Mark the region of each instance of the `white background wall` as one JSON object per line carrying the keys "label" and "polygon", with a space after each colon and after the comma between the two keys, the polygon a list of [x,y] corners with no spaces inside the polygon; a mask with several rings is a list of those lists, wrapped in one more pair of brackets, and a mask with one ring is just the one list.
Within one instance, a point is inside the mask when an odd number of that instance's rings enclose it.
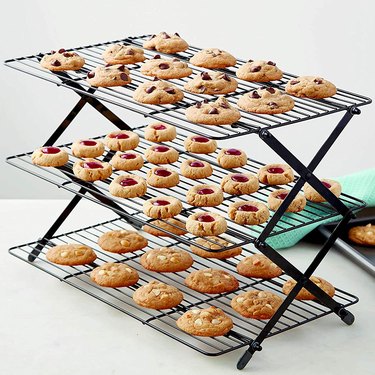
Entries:
{"label": "white background wall", "polygon": [[[0,26],[1,44],[1,59],[42,52],[63,47],[67,48],[134,35],[163,31],[172,32],[178,31],[190,44],[205,47],[218,47],[229,51],[238,57],[271,59],[287,71],[303,74],[321,75],[332,81],[339,87],[375,98],[374,64],[375,60],[374,47],[375,28],[373,0],[351,1],[298,0],[292,1],[262,0],[252,1],[178,1],[150,0],[127,1],[121,0],[103,1],[93,0],[89,1],[67,0],[60,2],[41,0],[7,2],[3,8]],[[60,88],[2,66],[0,98],[1,107],[0,188],[0,198],[62,198],[70,195],[48,184],[3,163],[6,156],[34,149],[43,143],[79,98],[74,92]],[[374,166],[375,105],[363,108],[362,116],[355,117],[318,170],[318,175],[326,178],[350,173]],[[306,163],[332,129],[338,117],[330,116],[316,121],[303,123],[278,130],[275,134],[296,152]],[[112,125],[87,106],[63,137],[63,141],[73,140],[81,136],[88,137],[108,132]],[[238,147],[246,148],[249,157],[269,162],[279,159],[255,135],[234,141]],[[125,120],[140,122],[140,118],[125,113]],[[116,107],[116,113],[122,114]]]}

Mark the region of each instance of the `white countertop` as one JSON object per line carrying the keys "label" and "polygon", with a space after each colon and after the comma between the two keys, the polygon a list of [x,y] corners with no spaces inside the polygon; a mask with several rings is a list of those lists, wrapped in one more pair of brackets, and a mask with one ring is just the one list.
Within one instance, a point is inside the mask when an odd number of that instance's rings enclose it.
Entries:
{"label": "white countertop", "polygon": [[[129,317],[9,255],[7,251],[9,247],[35,240],[43,234],[67,203],[63,201],[1,200],[0,239],[1,248],[0,273],[2,281],[0,307],[0,374],[8,375],[79,374],[101,375],[120,374],[149,374],[156,373],[171,374],[177,371],[179,375],[205,373],[219,374],[240,373],[234,368],[245,348],[219,357],[207,357],[196,352]],[[255,355],[243,372],[260,375],[271,374],[354,374],[358,375],[374,374],[375,322],[375,306],[374,279],[333,249],[316,272],[341,288],[360,297],[360,303],[348,308],[357,318],[353,326],[346,326],[334,314],[266,340],[263,344],[263,351]],[[83,201],[69,219],[69,225],[64,226],[64,230],[75,229],[114,217],[100,206]],[[296,266],[305,267],[316,254],[317,248],[311,245],[303,244],[283,252]],[[89,219],[85,217],[90,207]]]}

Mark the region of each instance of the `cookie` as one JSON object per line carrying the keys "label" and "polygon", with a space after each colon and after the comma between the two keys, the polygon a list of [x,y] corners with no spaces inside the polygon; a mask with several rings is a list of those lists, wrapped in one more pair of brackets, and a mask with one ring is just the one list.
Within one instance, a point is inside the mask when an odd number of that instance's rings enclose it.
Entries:
{"label": "cookie", "polygon": [[192,69],[188,65],[188,64],[176,58],[170,59],[161,58],[161,55],[155,55],[152,59],[148,60],[142,65],[140,70],[142,74],[159,78],[160,79],[178,79],[186,77],[192,74]]}
{"label": "cookie", "polygon": [[[327,200],[317,192],[312,186],[307,183],[305,183],[303,189],[304,190],[304,194],[307,200],[318,203],[324,202]],[[340,183],[337,181],[329,179],[322,179],[321,181],[325,187],[329,189],[336,197],[340,196],[342,192],[342,188]]]}
{"label": "cookie", "polygon": [[365,226],[357,226],[350,229],[348,233],[348,237],[351,241],[361,245],[371,246],[375,246],[375,226],[370,223]]}
{"label": "cookie", "polygon": [[169,169],[160,167],[155,167],[148,170],[147,175],[146,182],[147,180],[148,185],[155,187],[162,188],[170,188],[178,185],[179,181],[179,177],[178,173]]}
{"label": "cookie", "polygon": [[131,79],[129,71],[123,64],[118,64],[114,65],[99,66],[87,73],[87,81],[91,86],[98,87],[107,87],[124,86],[131,83]]}
{"label": "cookie", "polygon": [[212,71],[208,72],[201,72],[195,76],[184,85],[185,90],[193,93],[213,95],[225,94],[233,92],[237,89],[238,84],[236,80],[225,73],[216,71]]}
{"label": "cookie", "polygon": [[141,264],[145,269],[156,272],[178,272],[183,271],[191,267],[193,263],[193,259],[189,253],[183,250],[166,247],[161,247],[161,248],[150,250],[141,256],[140,261]]}
{"label": "cookie", "polygon": [[[290,191],[291,190],[283,189],[277,189],[279,190],[272,191],[269,195],[267,199],[270,210],[277,211],[280,206]],[[301,211],[305,208],[306,204],[306,198],[301,194],[297,194],[286,210],[285,212],[291,212],[296,213]]]}
{"label": "cookie", "polygon": [[134,269],[125,264],[120,263],[116,263],[110,262],[111,263],[106,263],[96,268],[91,272],[90,277],[92,281],[99,285],[103,287],[109,287],[114,288],[127,287],[135,284],[138,282],[139,278],[138,272]]}
{"label": "cookie", "polygon": [[203,49],[190,58],[190,63],[196,66],[212,69],[223,68],[233,66],[236,64],[236,60],[234,56],[227,52],[216,48],[211,48],[207,49]]}
{"label": "cookie", "polygon": [[257,225],[265,223],[269,218],[270,214],[268,209],[266,205],[260,202],[252,201],[239,201],[230,204],[228,208],[228,214],[229,218],[239,224],[244,225]]}
{"label": "cookie", "polygon": [[131,198],[140,197],[146,194],[147,190],[147,185],[145,180],[141,177],[136,175],[130,174],[124,174],[115,177],[112,181],[109,186],[109,192],[114,196],[124,198]]}
{"label": "cookie", "polygon": [[272,278],[279,277],[283,272],[281,268],[279,267],[263,254],[254,254],[242,259],[237,265],[237,269],[238,273],[244,276],[254,278],[270,279]]}
{"label": "cookie", "polygon": [[144,61],[145,59],[144,53],[142,49],[137,47],[118,43],[117,44],[113,44],[107,47],[105,51],[103,52],[102,56],[105,62],[112,65],[117,64],[135,64]]}
{"label": "cookie", "polygon": [[89,264],[93,263],[97,257],[94,251],[89,247],[85,245],[81,244],[66,244],[62,245],[58,245],[50,248],[46,253],[46,257],[50,262],[61,265],[71,266],[75,266]]}
{"label": "cookie", "polygon": [[215,236],[219,235],[223,233],[227,230],[227,223],[225,219],[220,215],[216,213],[210,212],[196,212],[188,217],[186,224],[187,231],[197,236]]}
{"label": "cookie", "polygon": [[286,92],[294,96],[304,98],[321,99],[325,98],[330,97],[336,94],[337,90],[335,85],[328,81],[323,78],[315,76],[302,76],[289,80],[285,88]]}
{"label": "cookie", "polygon": [[187,178],[195,180],[199,179],[203,179],[211,176],[213,172],[213,169],[211,165],[207,162],[202,160],[192,159],[186,159],[181,163],[180,170],[182,175]]}
{"label": "cookie", "polygon": [[184,96],[182,91],[170,82],[160,80],[156,78],[152,81],[147,81],[138,86],[133,95],[133,99],[141,103],[148,104],[170,104],[175,103],[183,99]]}
{"label": "cookie", "polygon": [[104,250],[113,253],[126,253],[136,251],[142,249],[148,245],[148,240],[138,233],[134,231],[128,230],[112,230],[101,235],[98,240],[98,245]]}
{"label": "cookie", "polygon": [[158,219],[162,219],[171,218],[177,215],[181,212],[183,207],[180,201],[176,198],[168,196],[157,196],[159,197],[152,198],[144,202],[143,207],[143,211],[145,215],[151,218]]}
{"label": "cookie", "polygon": [[221,336],[227,334],[233,327],[233,323],[230,317],[229,317],[219,308],[211,306],[211,307],[203,309],[195,309],[185,312],[181,317],[177,319],[176,323],[179,328],[189,334],[197,336],[212,337]]}
{"label": "cookie", "polygon": [[196,135],[191,135],[186,138],[184,142],[184,146],[186,150],[187,151],[191,153],[202,154],[207,154],[215,152],[217,148],[217,143],[215,140],[207,138],[207,137]]}
{"label": "cookie", "polygon": [[201,238],[197,238],[194,243],[209,249],[212,251],[207,251],[199,247],[192,244],[190,248],[193,253],[202,257],[205,258],[226,259],[240,255],[242,251],[242,247],[236,247],[232,249],[228,250],[224,250],[222,249],[233,245],[224,239],[218,237],[212,236],[209,236]]}
{"label": "cookie", "polygon": [[293,182],[294,178],[294,174],[292,170],[289,165],[285,164],[269,164],[264,166],[259,169],[258,174],[259,181],[265,184],[270,185],[280,185],[287,184]]}
{"label": "cookie", "polygon": [[79,140],[73,143],[71,147],[72,149],[72,154],[77,157],[88,158],[95,158],[101,156],[104,152],[105,149],[103,143],[97,140],[87,139],[85,140]]}
{"label": "cookie", "polygon": [[186,194],[186,202],[191,205],[197,207],[212,207],[220,205],[224,199],[222,190],[218,186],[210,185],[206,185],[200,184],[202,185],[196,185],[189,189]]}
{"label": "cookie", "polygon": [[104,139],[104,143],[110,150],[115,151],[126,151],[135,149],[139,143],[139,135],[131,131],[123,130],[114,131],[106,135]]}
{"label": "cookie", "polygon": [[270,319],[281,305],[283,301],[280,297],[275,294],[271,292],[267,291],[252,290],[241,294],[237,296],[232,299],[231,304],[232,308],[240,314],[245,317],[254,319],[265,320]]}
{"label": "cookie", "polygon": [[53,51],[49,54],[44,55],[40,62],[40,64],[42,67],[51,71],[58,71],[73,70],[75,71],[80,69],[85,65],[85,60],[80,56],[76,53],[72,51],[67,51],[62,48],[57,51]]}
{"label": "cookie", "polygon": [[154,145],[152,146],[151,146],[145,150],[144,155],[147,161],[154,164],[169,164],[173,163],[177,161],[179,157],[179,153],[174,148],[163,145]]}
{"label": "cookie", "polygon": [[104,180],[111,176],[112,172],[112,168],[109,163],[90,158],[87,159],[76,161],[73,166],[73,172],[76,177],[82,180],[86,181],[91,182],[99,180]]}
{"label": "cookie", "polygon": [[[320,277],[314,276],[310,276],[310,280],[331,297],[333,297],[335,293],[335,289],[332,284]],[[314,300],[317,298],[312,294],[307,290],[308,289],[303,288],[298,292],[298,293],[295,299],[300,300]],[[296,281],[292,279],[291,279],[284,283],[282,290],[284,294],[288,295],[294,287],[296,285]]]}
{"label": "cookie", "polygon": [[146,140],[153,142],[162,142],[173,141],[176,137],[177,135],[175,126],[159,122],[154,122],[156,123],[149,124],[145,129],[144,136]]}
{"label": "cookie", "polygon": [[240,167],[245,166],[247,162],[247,156],[245,152],[241,150],[232,148],[228,149],[224,148],[219,151],[217,158],[217,161],[222,168],[228,169]]}
{"label": "cookie", "polygon": [[[177,236],[183,235],[187,233],[185,223],[173,218],[162,220],[154,220],[149,223],[156,226],[156,228],[149,225],[144,225],[142,228],[144,231],[152,235],[162,237],[172,237],[168,232],[170,232]],[[163,230],[169,231],[165,233]]]}
{"label": "cookie", "polygon": [[251,194],[259,190],[259,183],[257,177],[249,173],[230,173],[223,178],[221,182],[221,187],[223,191],[229,194],[234,195]]}
{"label": "cookie", "polygon": [[168,285],[159,281],[153,280],[147,284],[142,286],[135,291],[133,295],[133,300],[139,305],[146,308],[161,310],[164,309],[170,309],[177,306],[181,303],[183,299],[183,295],[176,287]]}
{"label": "cookie", "polygon": [[275,63],[271,61],[257,60],[248,60],[248,62],[242,65],[236,72],[236,76],[241,79],[248,81],[257,82],[267,82],[275,80],[280,80],[283,75],[282,71],[277,67]]}
{"label": "cookie", "polygon": [[178,52],[183,52],[189,47],[186,41],[180,37],[179,33],[169,34],[165,32],[161,32],[156,35],[152,35],[149,39],[143,43],[143,47],[147,49],[156,50],[163,53],[174,54]]}
{"label": "cookie", "polygon": [[54,146],[45,146],[35,150],[31,156],[32,163],[36,165],[47,167],[60,167],[66,164],[69,160],[69,156],[66,151]]}
{"label": "cookie", "polygon": [[143,159],[141,155],[133,151],[127,151],[125,152],[117,151],[112,158],[110,162],[113,167],[118,170],[127,171],[139,170],[143,167],[144,163]]}
{"label": "cookie", "polygon": [[239,107],[248,112],[263,114],[278,114],[287,112],[294,108],[294,100],[290,96],[279,90],[271,87],[260,87],[262,88],[255,89],[241,96],[238,101],[237,104]]}
{"label": "cookie", "polygon": [[193,123],[199,124],[212,125],[229,125],[234,123],[240,119],[241,115],[237,109],[230,105],[228,101],[224,97],[220,97],[214,102],[209,102],[205,100],[202,102],[198,102],[194,105],[186,109],[185,113],[187,120]]}
{"label": "cookie", "polygon": [[216,294],[230,292],[238,289],[239,285],[238,281],[234,276],[227,272],[223,270],[218,269],[206,268],[191,273],[187,276],[185,280],[185,284],[190,288],[196,291],[203,293],[212,294]]}

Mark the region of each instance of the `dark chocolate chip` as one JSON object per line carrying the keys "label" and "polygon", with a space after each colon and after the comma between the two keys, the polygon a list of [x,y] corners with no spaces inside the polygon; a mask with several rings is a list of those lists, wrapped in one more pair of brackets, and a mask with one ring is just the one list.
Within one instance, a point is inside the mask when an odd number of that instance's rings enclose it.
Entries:
{"label": "dark chocolate chip", "polygon": [[92,72],[92,71],[88,73],[87,75],[88,79],[89,77],[90,79],[95,77],[95,72]]}
{"label": "dark chocolate chip", "polygon": [[51,62],[51,65],[56,67],[61,66],[61,65],[60,61],[56,60],[55,60]]}
{"label": "dark chocolate chip", "polygon": [[249,59],[248,62],[250,62],[250,63],[254,61],[255,60]]}
{"label": "dark chocolate chip", "polygon": [[155,77],[154,76],[153,81],[159,81],[159,78]]}
{"label": "dark chocolate chip", "polygon": [[129,49],[126,53],[126,55],[134,55],[135,54],[133,49]]}
{"label": "dark chocolate chip", "polygon": [[225,73],[220,77],[223,79],[230,82],[231,80],[229,76]]}
{"label": "dark chocolate chip", "polygon": [[208,103],[209,102],[208,99],[204,99],[203,102],[204,103]]}
{"label": "dark chocolate chip", "polygon": [[62,48],[58,50],[58,53],[62,54],[63,53],[67,51],[63,48]]}
{"label": "dark chocolate chip", "polygon": [[148,93],[149,94],[153,92],[156,88],[156,86],[152,86],[150,87],[149,87],[145,90],[147,94]]}
{"label": "dark chocolate chip", "polygon": [[169,68],[169,64],[165,63],[161,63],[160,65],[159,63],[159,68],[163,70],[168,69]]}
{"label": "dark chocolate chip", "polygon": [[204,93],[206,91],[206,87],[202,86],[199,86],[198,88],[200,92],[200,93]]}
{"label": "dark chocolate chip", "polygon": [[67,58],[70,57],[74,56],[74,54],[73,53],[65,52],[64,51],[63,56]]}
{"label": "dark chocolate chip", "polygon": [[176,32],[173,34],[179,37],[181,36]]}
{"label": "dark chocolate chip", "polygon": [[259,72],[261,70],[261,66],[256,66],[254,67],[253,67],[249,70],[252,72]]}
{"label": "dark chocolate chip", "polygon": [[268,105],[269,107],[270,105],[271,109],[274,109],[279,107],[277,103],[273,102],[269,102]]}
{"label": "dark chocolate chip", "polygon": [[213,108],[207,113],[210,114],[219,114],[219,113],[218,109],[214,107],[215,108]]}
{"label": "dark chocolate chip", "polygon": [[272,94],[276,92],[274,88],[270,87],[267,87],[266,90],[267,91]]}
{"label": "dark chocolate chip", "polygon": [[128,79],[129,79],[127,74],[123,73],[122,74],[121,72],[120,77],[123,81],[128,81]]}
{"label": "dark chocolate chip", "polygon": [[322,84],[323,82],[323,80],[319,78],[316,78],[315,80],[314,78],[314,82],[317,84]]}
{"label": "dark chocolate chip", "polygon": [[203,103],[197,102],[195,105],[196,108],[201,108],[202,104]]}
{"label": "dark chocolate chip", "polygon": [[294,85],[299,83],[301,81],[295,80],[291,80],[290,83],[290,85]]}
{"label": "dark chocolate chip", "polygon": [[268,61],[267,64],[269,65],[276,66],[276,63],[272,62],[273,61]]}
{"label": "dark chocolate chip", "polygon": [[251,94],[249,94],[251,98],[257,99],[261,98],[261,97],[256,90],[251,92],[249,93]]}
{"label": "dark chocolate chip", "polygon": [[210,76],[207,72],[202,72],[201,74],[202,80],[212,80]]}
{"label": "dark chocolate chip", "polygon": [[160,59],[161,58],[160,54],[158,54],[154,56],[153,59]]}
{"label": "dark chocolate chip", "polygon": [[165,39],[169,39],[171,37],[165,32],[163,32],[161,33],[163,38]]}
{"label": "dark chocolate chip", "polygon": [[169,94],[174,95],[176,92],[174,88],[166,88],[163,90]]}
{"label": "dark chocolate chip", "polygon": [[118,70],[124,72],[125,70],[125,65],[120,65],[118,68]]}
{"label": "dark chocolate chip", "polygon": [[104,66],[106,67],[110,67],[111,65],[112,64],[108,63]]}
{"label": "dark chocolate chip", "polygon": [[220,107],[227,109],[230,108],[229,104],[225,102],[224,102],[220,104]]}

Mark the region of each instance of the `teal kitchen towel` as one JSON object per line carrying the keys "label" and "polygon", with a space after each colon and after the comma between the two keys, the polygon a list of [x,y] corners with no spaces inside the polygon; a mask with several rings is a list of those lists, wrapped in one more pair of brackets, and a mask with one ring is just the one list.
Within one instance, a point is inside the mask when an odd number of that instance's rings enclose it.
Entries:
{"label": "teal kitchen towel", "polygon": [[[335,179],[342,184],[342,191],[347,194],[362,200],[370,207],[375,206],[375,168],[338,178]],[[268,238],[266,242],[275,249],[281,249],[290,247],[294,245],[315,228],[322,224],[334,221],[340,218],[340,214],[332,218],[305,226],[285,233]],[[293,214],[288,214],[283,216],[283,220],[292,223],[293,221]],[[313,211],[314,207],[310,207],[311,211]]]}

